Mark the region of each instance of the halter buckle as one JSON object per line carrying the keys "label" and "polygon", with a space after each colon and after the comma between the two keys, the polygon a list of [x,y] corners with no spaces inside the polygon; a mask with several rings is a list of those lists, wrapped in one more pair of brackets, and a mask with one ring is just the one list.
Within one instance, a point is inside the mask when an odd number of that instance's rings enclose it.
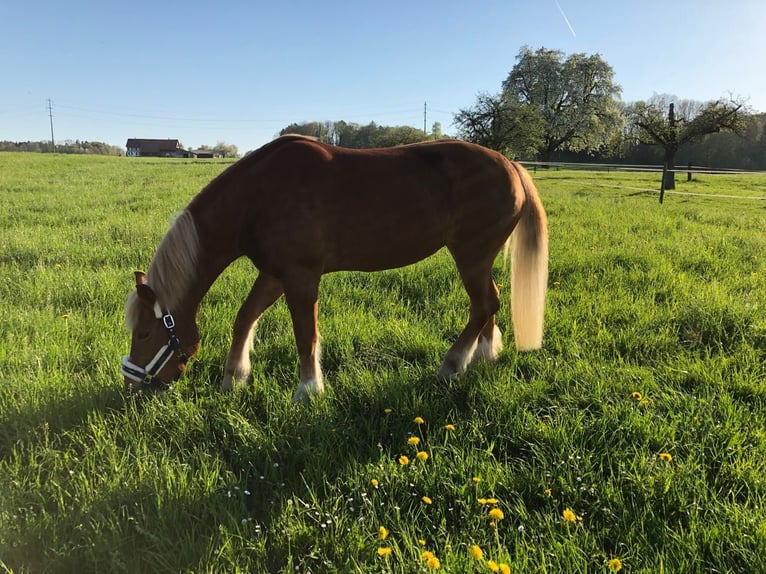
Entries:
{"label": "halter buckle", "polygon": [[162,321],[164,326],[167,330],[171,330],[175,328],[176,324],[174,318],[170,313],[167,313],[162,316]]}

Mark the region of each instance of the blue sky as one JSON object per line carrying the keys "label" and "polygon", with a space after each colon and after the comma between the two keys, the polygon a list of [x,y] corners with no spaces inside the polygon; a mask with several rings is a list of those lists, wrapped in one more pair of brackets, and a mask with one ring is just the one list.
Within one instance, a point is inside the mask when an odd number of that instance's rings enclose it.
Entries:
{"label": "blue sky", "polygon": [[123,147],[129,137],[178,138],[189,148],[221,141],[237,145],[242,154],[269,141],[291,122],[332,120],[423,127],[423,102],[428,103],[427,127],[437,120],[449,134],[454,113],[473,104],[478,92],[497,93],[522,46],[601,55],[613,68],[625,102],[665,93],[703,101],[731,94],[746,98],[756,111],[766,111],[766,7],[761,0],[610,0],[398,1],[216,1],[7,0],[0,5],[0,82],[0,140],[43,140],[51,137],[46,102],[52,100],[56,140],[98,140]]}

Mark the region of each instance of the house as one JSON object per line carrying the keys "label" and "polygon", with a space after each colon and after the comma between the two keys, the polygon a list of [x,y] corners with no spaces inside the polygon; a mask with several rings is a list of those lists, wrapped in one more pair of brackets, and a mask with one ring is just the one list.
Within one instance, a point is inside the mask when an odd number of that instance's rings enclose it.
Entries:
{"label": "house", "polygon": [[178,139],[142,139],[132,138],[127,140],[126,147],[126,156],[133,157],[166,157],[185,158],[194,156],[184,149]]}

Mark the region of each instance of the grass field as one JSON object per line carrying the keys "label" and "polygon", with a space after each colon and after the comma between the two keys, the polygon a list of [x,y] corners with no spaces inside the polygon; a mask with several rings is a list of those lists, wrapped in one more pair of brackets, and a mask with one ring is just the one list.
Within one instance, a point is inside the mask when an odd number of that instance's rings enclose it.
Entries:
{"label": "grass field", "polygon": [[[535,176],[550,218],[551,256],[545,347],[521,356],[514,351],[506,296],[499,317],[507,348],[496,365],[478,364],[457,381],[445,383],[435,377],[441,358],[467,318],[467,300],[446,252],[413,267],[374,274],[338,274],[325,277],[319,299],[327,394],[308,406],[291,404],[297,361],[287,310],[282,301],[261,320],[255,342],[253,384],[228,395],[218,391],[233,316],[257,273],[245,261],[234,264],[213,287],[201,309],[202,350],[172,394],[136,401],[123,395],[118,363],[130,344],[121,313],[136,269],[146,268],[172,216],[227,163],[0,153],[0,572],[428,572],[547,572],[766,572],[766,202],[754,199],[766,197],[766,176],[699,176],[691,183],[680,177],[677,191],[703,195],[667,195],[664,206],[640,188],[657,188],[658,175],[571,171],[540,171]],[[495,273],[506,295],[508,280],[498,259]]]}

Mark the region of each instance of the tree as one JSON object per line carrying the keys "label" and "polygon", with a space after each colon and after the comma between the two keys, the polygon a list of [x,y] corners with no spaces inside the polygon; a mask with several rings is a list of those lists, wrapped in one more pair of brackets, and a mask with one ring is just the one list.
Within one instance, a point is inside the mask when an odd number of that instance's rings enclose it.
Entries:
{"label": "tree", "polygon": [[524,155],[537,149],[541,142],[542,124],[540,116],[528,107],[507,99],[503,95],[493,96],[483,93],[478,95],[476,104],[471,108],[460,110],[454,117],[454,122],[458,128],[458,136],[466,140],[498,151],[509,157]]}
{"label": "tree", "polygon": [[527,46],[520,50],[516,64],[503,83],[503,97],[509,102],[527,109],[528,113],[537,114],[542,127],[538,136],[540,140],[537,151],[541,161],[549,161],[553,153],[560,149],[575,151],[596,151],[620,128],[621,120],[619,96],[621,89],[614,81],[614,72],[610,65],[598,55],[573,54],[565,59],[563,52],[541,48],[533,53]]}
{"label": "tree", "polygon": [[238,157],[238,149],[236,145],[232,144],[226,144],[225,142],[219,141],[212,149],[214,153],[224,158],[234,158]]}
{"label": "tree", "polygon": [[664,158],[667,168],[664,189],[675,189],[674,167],[676,154],[681,147],[692,142],[700,140],[703,136],[728,130],[737,134],[743,133],[747,124],[748,111],[742,101],[731,99],[721,99],[705,103],[688,100],[679,100],[675,96],[663,95],[655,95],[648,101],[639,101],[629,107],[627,112],[630,123],[635,129],[634,136],[641,144],[660,146],[664,151]]}

